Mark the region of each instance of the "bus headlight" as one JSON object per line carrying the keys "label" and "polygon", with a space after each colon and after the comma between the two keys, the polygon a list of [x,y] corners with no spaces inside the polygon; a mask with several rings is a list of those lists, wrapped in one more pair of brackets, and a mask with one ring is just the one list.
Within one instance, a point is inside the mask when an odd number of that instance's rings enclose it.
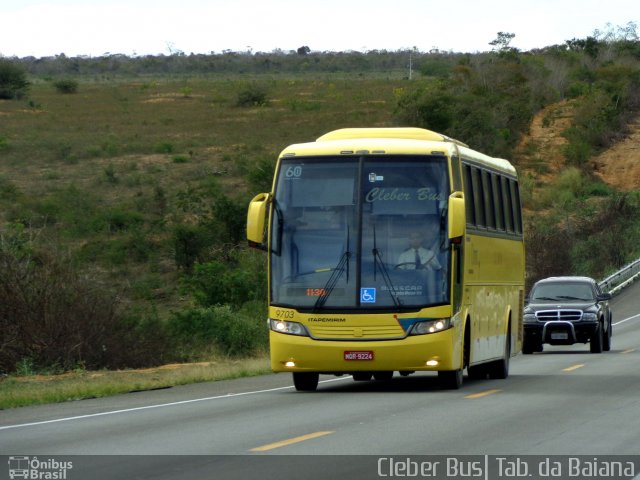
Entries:
{"label": "bus headlight", "polygon": [[270,329],[276,332],[293,335],[304,336],[309,336],[309,335],[305,327],[301,324],[296,322],[292,322],[279,320],[270,319]]}
{"label": "bus headlight", "polygon": [[438,319],[421,322],[416,323],[411,330],[410,335],[421,335],[435,333],[448,329],[451,325],[451,320],[448,318],[444,318],[442,319]]}

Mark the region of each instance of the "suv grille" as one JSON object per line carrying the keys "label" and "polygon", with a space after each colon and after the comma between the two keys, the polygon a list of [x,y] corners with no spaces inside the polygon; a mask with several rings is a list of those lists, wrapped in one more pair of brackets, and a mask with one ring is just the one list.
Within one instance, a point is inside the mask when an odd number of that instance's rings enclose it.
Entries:
{"label": "suv grille", "polygon": [[581,321],[583,312],[580,310],[547,310],[536,312],[536,316],[537,320],[542,322],[553,321],[565,321],[576,322]]}

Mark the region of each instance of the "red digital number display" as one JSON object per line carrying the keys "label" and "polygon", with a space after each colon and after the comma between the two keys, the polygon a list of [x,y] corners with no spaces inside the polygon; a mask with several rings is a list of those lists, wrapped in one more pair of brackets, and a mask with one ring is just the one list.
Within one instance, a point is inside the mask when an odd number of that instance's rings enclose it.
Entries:
{"label": "red digital number display", "polygon": [[306,289],[306,296],[316,297],[323,296],[325,295],[326,290],[323,288],[310,288]]}

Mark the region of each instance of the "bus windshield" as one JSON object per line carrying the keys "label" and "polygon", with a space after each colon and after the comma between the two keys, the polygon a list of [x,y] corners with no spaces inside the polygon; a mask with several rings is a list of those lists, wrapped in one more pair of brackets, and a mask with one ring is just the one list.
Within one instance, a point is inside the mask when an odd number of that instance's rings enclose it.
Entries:
{"label": "bus windshield", "polygon": [[447,160],[445,156],[413,156],[403,155],[326,158],[282,158],[275,193],[271,233],[271,304],[311,310],[332,309],[417,309],[425,306],[448,303],[450,254],[447,231],[447,202],[449,191]]}

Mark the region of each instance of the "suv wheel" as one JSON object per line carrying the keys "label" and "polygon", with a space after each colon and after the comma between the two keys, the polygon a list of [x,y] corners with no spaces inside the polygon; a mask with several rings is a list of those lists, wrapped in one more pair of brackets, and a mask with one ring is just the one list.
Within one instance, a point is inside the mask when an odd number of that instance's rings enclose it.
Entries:
{"label": "suv wheel", "polygon": [[526,333],[523,340],[522,349],[522,354],[532,354],[535,352],[543,352],[543,347],[541,342],[535,341],[528,338]]}
{"label": "suv wheel", "polygon": [[590,349],[591,353],[602,353],[603,349],[603,329],[604,327],[602,323],[599,323],[596,331],[590,340]]}
{"label": "suv wheel", "polygon": [[611,318],[610,320],[609,318],[607,331],[603,338],[603,350],[606,351],[610,351],[611,349],[612,329],[612,325]]}

